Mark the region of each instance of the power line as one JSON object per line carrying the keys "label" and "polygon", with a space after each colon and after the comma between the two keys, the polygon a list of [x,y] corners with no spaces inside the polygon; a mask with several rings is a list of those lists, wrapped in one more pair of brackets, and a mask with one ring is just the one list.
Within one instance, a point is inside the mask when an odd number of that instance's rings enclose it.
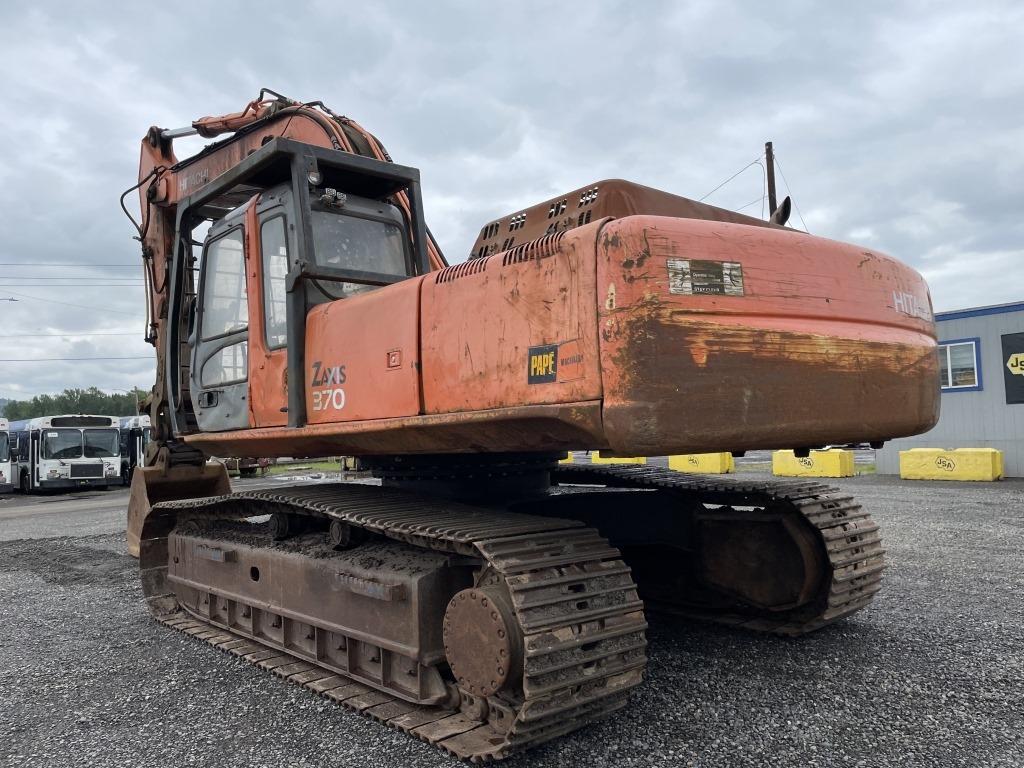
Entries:
{"label": "power line", "polygon": [[98,332],[82,333],[74,332],[52,333],[27,333],[16,331],[5,331],[4,334],[7,338],[14,337],[31,337],[35,338],[52,337],[66,337],[70,336],[75,337],[112,336],[133,336],[137,335],[142,336],[142,332],[136,331],[114,332]]}
{"label": "power line", "polygon": [[762,176],[763,186],[762,184],[761,212],[760,217],[764,220],[765,206],[768,197],[767,186],[767,169],[765,164],[760,162],[760,157],[758,163],[762,171]]}
{"label": "power line", "polygon": [[84,263],[45,263],[23,262],[0,262],[0,267],[17,266],[24,266],[54,268],[92,268],[96,267],[109,268],[138,268],[141,264],[116,264],[110,263],[106,264]]}
{"label": "power line", "polygon": [[734,208],[735,212],[739,212],[757,203],[762,202],[766,198],[763,194],[746,204],[735,209]]}
{"label": "power line", "polygon": [[86,361],[136,360],[141,359],[154,360],[154,355],[145,355],[143,356],[123,356],[71,357],[42,358],[24,359],[0,358],[0,362],[11,362],[24,363],[45,362]]}
{"label": "power line", "polygon": [[122,287],[127,288],[131,288],[142,285],[144,281],[140,280],[135,282],[109,283],[4,283],[0,283],[0,288],[19,287],[40,287],[48,289],[57,288],[118,288]]}
{"label": "power line", "polygon": [[698,200],[699,203],[703,201],[737,177],[746,170],[760,161],[762,155],[760,155],[753,161],[752,161],[728,178]]}
{"label": "power line", "polygon": [[809,231],[800,211],[799,207],[796,202],[790,186],[779,163],[777,154],[775,154],[774,158],[787,189],[794,207],[804,227],[804,231],[809,234]]}
{"label": "power line", "polygon": [[130,281],[142,282],[144,278],[130,277],[92,276],[71,277],[65,276],[45,276],[23,275],[5,275],[3,279],[21,280],[25,279],[30,280],[46,281],[61,280],[92,281],[99,280]]}
{"label": "power line", "polygon": [[68,306],[102,312],[120,314],[138,317],[138,313],[111,309],[65,302],[28,295],[17,292],[13,292],[5,289],[5,292],[13,295],[32,300],[63,305]]}

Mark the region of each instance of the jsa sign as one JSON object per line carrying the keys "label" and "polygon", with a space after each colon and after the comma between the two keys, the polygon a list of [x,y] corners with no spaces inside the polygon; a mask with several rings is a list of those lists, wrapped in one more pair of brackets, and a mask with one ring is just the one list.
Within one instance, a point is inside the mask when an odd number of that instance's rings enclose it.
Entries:
{"label": "jsa sign", "polygon": [[1006,363],[1007,368],[1010,370],[1011,374],[1024,376],[1024,352],[1011,354]]}
{"label": "jsa sign", "polygon": [[1003,374],[1006,404],[1024,404],[1024,332],[1006,334],[1001,336],[1003,359],[1005,363]]}

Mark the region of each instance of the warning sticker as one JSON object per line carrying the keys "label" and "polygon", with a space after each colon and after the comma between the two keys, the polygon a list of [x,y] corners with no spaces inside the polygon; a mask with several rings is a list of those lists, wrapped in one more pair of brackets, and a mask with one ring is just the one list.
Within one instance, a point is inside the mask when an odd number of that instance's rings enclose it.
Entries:
{"label": "warning sticker", "polygon": [[719,295],[744,296],[742,265],[737,262],[724,262],[701,260],[686,260],[668,259],[667,263],[670,293],[686,295]]}

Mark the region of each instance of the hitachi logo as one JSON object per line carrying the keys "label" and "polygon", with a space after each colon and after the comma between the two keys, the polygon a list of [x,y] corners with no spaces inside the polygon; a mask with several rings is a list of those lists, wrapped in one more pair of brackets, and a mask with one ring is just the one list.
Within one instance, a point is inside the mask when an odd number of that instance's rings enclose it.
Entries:
{"label": "hitachi logo", "polygon": [[929,321],[932,321],[932,313],[930,307],[927,302],[922,302],[918,297],[911,293],[905,292],[893,291],[893,308],[897,311],[912,317],[915,317]]}
{"label": "hitachi logo", "polygon": [[184,174],[178,178],[179,195],[184,195],[208,183],[209,179],[209,170],[201,168],[190,174]]}

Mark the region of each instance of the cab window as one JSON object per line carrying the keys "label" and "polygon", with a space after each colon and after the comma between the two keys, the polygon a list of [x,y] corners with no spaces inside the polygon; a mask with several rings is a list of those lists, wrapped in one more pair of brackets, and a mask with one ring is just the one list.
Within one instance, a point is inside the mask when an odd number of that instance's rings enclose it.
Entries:
{"label": "cab window", "polygon": [[286,346],[286,279],[288,271],[288,257],[286,241],[285,220],[284,216],[276,216],[263,222],[261,229],[261,239],[265,340],[268,349],[277,349]]}
{"label": "cab window", "polygon": [[200,339],[205,340],[247,329],[248,314],[242,232],[240,227],[232,230],[209,244],[204,261],[204,290]]}
{"label": "cab window", "polygon": [[[327,210],[314,210],[310,213],[315,262],[322,267],[381,273],[389,276],[404,277],[409,274],[409,258],[405,234],[400,226],[391,222]],[[373,290],[380,286],[341,281],[314,280],[311,284],[329,299],[338,299]]]}

